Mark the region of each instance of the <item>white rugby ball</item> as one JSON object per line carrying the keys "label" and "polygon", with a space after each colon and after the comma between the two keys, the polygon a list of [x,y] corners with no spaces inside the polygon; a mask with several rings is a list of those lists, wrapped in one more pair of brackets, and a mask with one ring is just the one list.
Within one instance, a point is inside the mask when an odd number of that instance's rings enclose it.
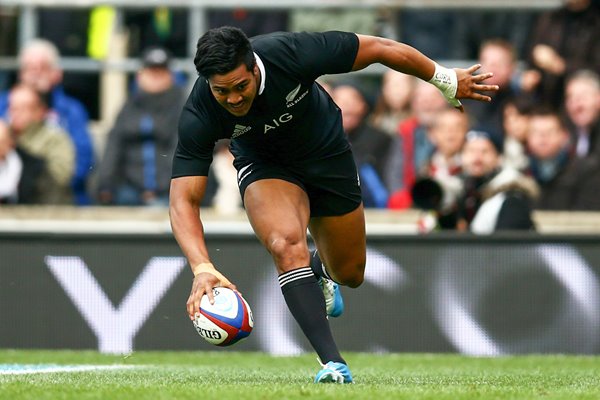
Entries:
{"label": "white rugby ball", "polygon": [[229,346],[249,336],[253,328],[254,323],[251,309],[246,301],[241,294],[228,288],[217,287],[219,288],[213,288],[214,304],[210,304],[208,296],[204,295],[201,300],[200,308],[196,314],[193,323],[199,335],[212,344],[219,346]]}

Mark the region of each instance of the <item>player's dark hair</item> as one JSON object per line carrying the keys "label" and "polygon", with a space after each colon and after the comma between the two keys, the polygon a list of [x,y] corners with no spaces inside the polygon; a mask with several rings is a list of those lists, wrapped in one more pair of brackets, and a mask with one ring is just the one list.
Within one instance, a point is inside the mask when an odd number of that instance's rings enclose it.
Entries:
{"label": "player's dark hair", "polygon": [[194,61],[195,66],[198,73],[207,79],[216,74],[225,74],[239,67],[242,63],[245,64],[248,70],[251,72],[255,65],[255,60],[252,48],[249,40],[243,31],[237,28],[228,26],[208,30],[197,42],[197,49]]}

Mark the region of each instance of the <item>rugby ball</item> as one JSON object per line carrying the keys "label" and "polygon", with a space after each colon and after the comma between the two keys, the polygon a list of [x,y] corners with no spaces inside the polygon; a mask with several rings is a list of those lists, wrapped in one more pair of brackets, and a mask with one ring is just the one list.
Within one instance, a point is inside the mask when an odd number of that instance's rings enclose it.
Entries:
{"label": "rugby ball", "polygon": [[208,342],[217,346],[229,346],[249,336],[253,328],[253,319],[252,312],[248,304],[241,294],[228,288],[219,287],[213,288],[214,304],[211,304],[207,295],[202,296],[199,312],[196,313],[193,323],[199,335],[204,338]]}

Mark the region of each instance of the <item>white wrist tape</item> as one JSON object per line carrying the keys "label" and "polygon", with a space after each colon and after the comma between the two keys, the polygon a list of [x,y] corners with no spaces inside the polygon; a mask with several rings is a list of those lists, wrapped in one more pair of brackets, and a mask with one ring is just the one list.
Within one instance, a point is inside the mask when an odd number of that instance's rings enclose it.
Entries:
{"label": "white wrist tape", "polygon": [[452,69],[445,68],[436,63],[435,64],[435,71],[432,78],[428,82],[432,84],[438,88],[442,93],[446,99],[452,106],[457,107],[461,106],[461,102],[455,97],[457,92],[458,83],[457,76],[456,72]]}

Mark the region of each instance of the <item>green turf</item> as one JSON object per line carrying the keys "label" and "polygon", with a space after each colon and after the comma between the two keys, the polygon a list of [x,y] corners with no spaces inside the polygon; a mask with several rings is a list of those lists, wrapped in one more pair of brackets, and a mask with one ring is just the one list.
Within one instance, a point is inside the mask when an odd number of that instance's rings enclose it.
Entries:
{"label": "green turf", "polygon": [[111,356],[90,352],[58,351],[20,351],[2,350],[0,354],[0,364],[82,364],[135,365],[133,369],[104,371],[13,375],[0,375],[0,399],[204,399],[228,400],[266,399],[487,399],[600,399],[600,357],[548,356],[536,356],[489,358],[471,358],[454,355],[405,354],[384,355],[362,354],[347,354],[346,358],[352,369],[356,383],[352,385],[314,385],[311,380],[319,367],[314,356],[290,357],[272,357],[257,353],[205,352],[141,352],[126,356]]}

